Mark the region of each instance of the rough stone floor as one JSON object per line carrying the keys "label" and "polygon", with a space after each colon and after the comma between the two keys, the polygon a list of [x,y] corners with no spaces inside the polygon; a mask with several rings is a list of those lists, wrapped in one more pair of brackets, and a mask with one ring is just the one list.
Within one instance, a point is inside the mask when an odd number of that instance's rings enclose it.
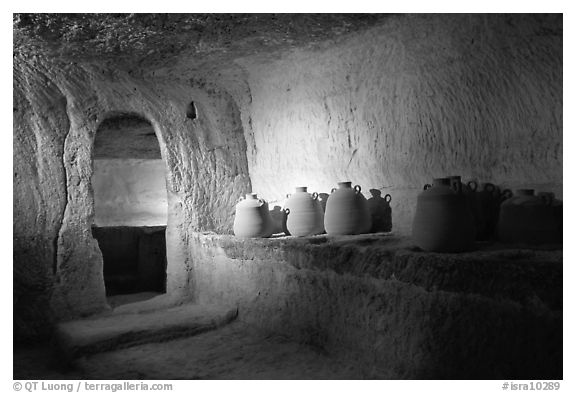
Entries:
{"label": "rough stone floor", "polygon": [[151,343],[113,351],[82,357],[74,361],[73,368],[64,369],[52,354],[49,347],[14,349],[14,379],[355,379],[362,378],[361,371],[333,359],[315,348],[290,341],[280,336],[268,335],[255,330],[238,320],[224,327],[190,337],[177,339],[159,343]]}
{"label": "rough stone floor", "polygon": [[50,345],[31,347],[14,347],[13,379],[244,379],[362,379],[362,373],[347,365],[330,357],[317,348],[289,340],[283,336],[264,333],[236,319],[237,307],[209,305],[184,304],[170,307],[162,306],[163,296],[153,297],[154,293],[142,293],[107,299],[114,309],[89,318],[59,324]]}

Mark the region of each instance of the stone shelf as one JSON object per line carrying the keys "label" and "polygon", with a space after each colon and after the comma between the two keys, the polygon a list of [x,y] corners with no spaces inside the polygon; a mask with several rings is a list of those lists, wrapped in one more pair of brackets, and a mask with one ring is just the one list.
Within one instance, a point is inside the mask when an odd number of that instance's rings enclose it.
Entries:
{"label": "stone shelf", "polygon": [[392,279],[419,286],[427,290],[438,290],[479,294],[493,298],[508,299],[533,305],[537,302],[552,310],[562,310],[562,278],[563,270],[561,245],[548,245],[536,246],[517,244],[512,245],[492,242],[477,242],[475,251],[460,253],[440,253],[424,252],[414,245],[411,238],[382,233],[347,236],[336,236],[320,235],[307,237],[276,236],[271,238],[253,239],[243,239],[225,235],[203,234],[203,240],[221,247],[229,258],[244,260],[281,260],[298,269],[308,269],[318,271],[330,270],[340,274],[373,277],[379,279]]}
{"label": "stone shelf", "polygon": [[446,254],[424,252],[415,247],[410,238],[384,234],[372,234],[353,236],[276,237],[267,239],[240,239],[233,236],[194,232],[187,237],[189,254],[185,272],[168,272],[175,277],[186,274],[186,282],[191,284],[193,301],[203,304],[213,303],[237,305],[239,320],[273,334],[284,335],[295,341],[316,347],[343,361],[371,371],[367,374],[374,378],[465,379],[562,379],[562,249],[557,246],[534,247],[493,243],[478,243],[476,250],[464,253]]}

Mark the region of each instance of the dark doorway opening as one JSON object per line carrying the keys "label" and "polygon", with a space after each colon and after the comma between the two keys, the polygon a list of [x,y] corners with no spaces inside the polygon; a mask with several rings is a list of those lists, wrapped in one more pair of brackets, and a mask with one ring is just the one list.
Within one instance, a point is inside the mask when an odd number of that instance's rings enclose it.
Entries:
{"label": "dark doorway opening", "polygon": [[107,296],[111,296],[143,292],[151,292],[164,293],[166,289],[166,247],[165,226],[149,227],[133,227],[129,226],[99,227],[94,226],[92,232],[94,237],[98,242],[104,261],[104,277]]}

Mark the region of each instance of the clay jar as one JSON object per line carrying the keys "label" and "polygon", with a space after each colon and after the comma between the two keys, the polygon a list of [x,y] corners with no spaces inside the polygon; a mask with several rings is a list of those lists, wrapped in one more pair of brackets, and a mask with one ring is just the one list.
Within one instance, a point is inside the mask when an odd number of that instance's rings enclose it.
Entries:
{"label": "clay jar", "polygon": [[320,204],[317,193],[309,194],[306,187],[296,187],[296,192],[289,197],[284,207],[286,215],[286,228],[291,236],[305,236],[319,234],[324,231],[324,213]]}
{"label": "clay jar", "polygon": [[233,228],[235,236],[245,238],[249,238],[268,237],[272,235],[273,225],[269,212],[268,205],[264,200],[258,198],[256,193],[250,193],[236,205],[236,211]]}
{"label": "clay jar", "polygon": [[418,196],[416,210],[413,223],[413,239],[417,246],[426,251],[441,252],[460,252],[472,249],[474,245],[475,233],[473,218],[465,196],[452,190],[450,177],[434,179],[433,187],[428,187]]}
{"label": "clay jar", "polygon": [[559,241],[558,236],[558,224],[556,219],[550,198],[534,196],[534,189],[518,189],[514,194],[514,196],[504,201],[501,205],[498,226],[498,237],[502,242],[534,244],[554,243]]}
{"label": "clay jar", "polygon": [[367,233],[370,231],[372,223],[371,218],[366,199],[361,193],[361,187],[357,185],[352,189],[351,182],[338,182],[338,189],[333,189],[331,194],[327,201],[324,221],[324,225],[328,235],[349,235]]}

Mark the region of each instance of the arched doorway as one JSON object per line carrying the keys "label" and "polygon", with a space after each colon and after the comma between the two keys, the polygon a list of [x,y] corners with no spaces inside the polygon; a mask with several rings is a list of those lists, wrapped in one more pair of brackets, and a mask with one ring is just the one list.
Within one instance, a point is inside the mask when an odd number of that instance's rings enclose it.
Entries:
{"label": "arched doorway", "polygon": [[92,184],[94,192],[95,214],[92,231],[103,255],[105,288],[108,301],[112,307],[127,303],[146,299],[166,291],[166,249],[167,195],[165,175],[165,166],[160,153],[160,148],[152,125],[145,118],[132,114],[115,114],[102,122],[97,130],[94,143]]}

